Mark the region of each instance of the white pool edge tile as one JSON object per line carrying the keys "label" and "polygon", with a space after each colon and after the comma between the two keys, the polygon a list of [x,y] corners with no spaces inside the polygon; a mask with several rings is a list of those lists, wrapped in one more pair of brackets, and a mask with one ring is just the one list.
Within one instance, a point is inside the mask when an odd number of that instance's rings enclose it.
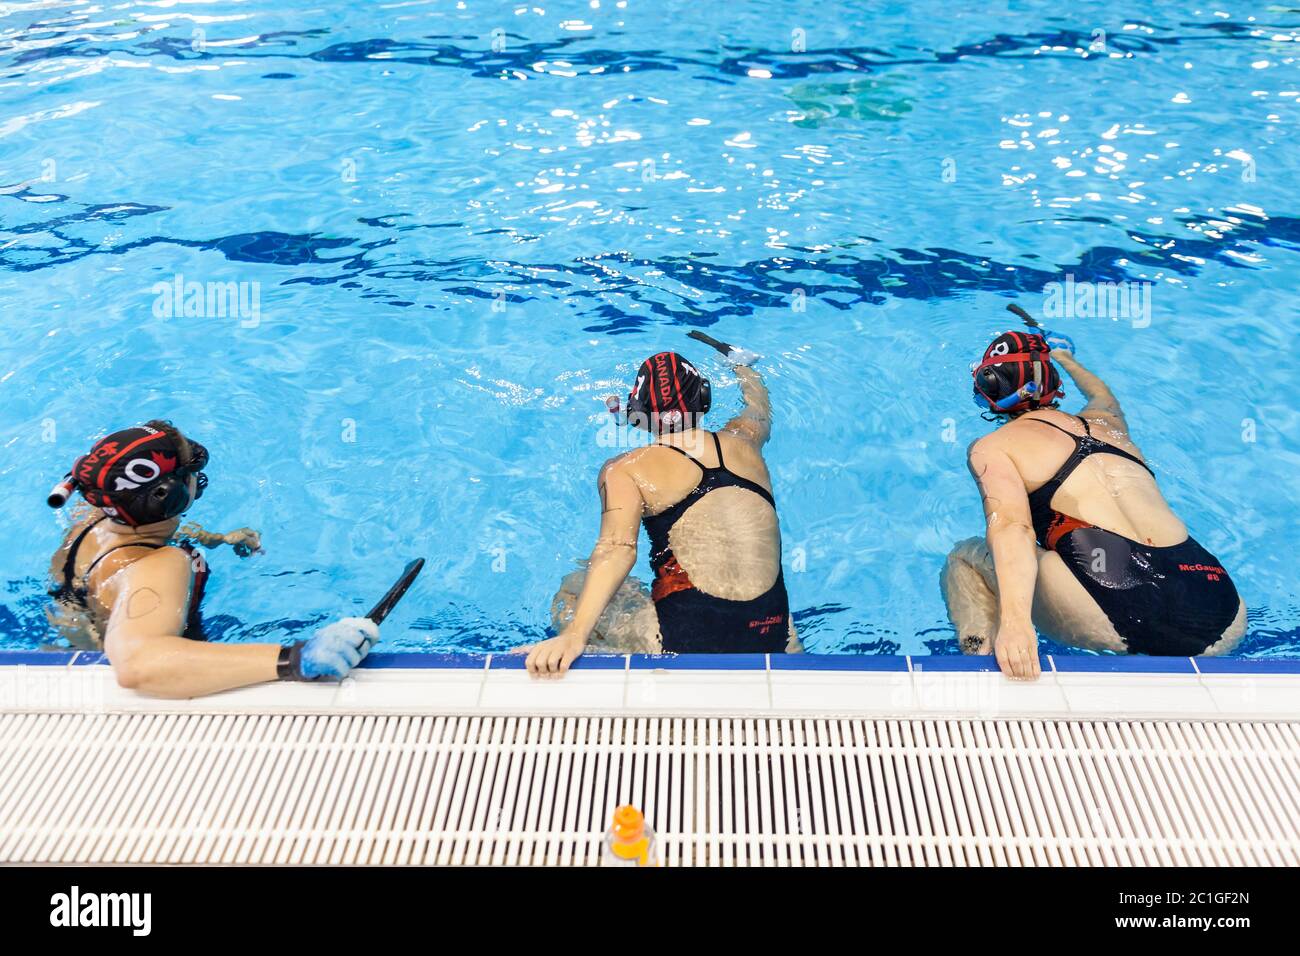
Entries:
{"label": "white pool edge tile", "polygon": [[118,687],[108,666],[0,666],[0,711],[211,713],[324,713],[337,712],[555,715],[605,713],[616,715],[857,716],[1105,719],[1109,717],[1184,719],[1209,718],[1300,719],[1300,675],[1132,674],[1045,671],[1039,681],[1022,684],[1008,681],[996,672],[790,670],[786,669],[720,670],[631,668],[626,659],[620,669],[577,669],[557,681],[535,681],[519,669],[379,669],[358,671],[342,684],[269,683],[191,700],[158,700]]}

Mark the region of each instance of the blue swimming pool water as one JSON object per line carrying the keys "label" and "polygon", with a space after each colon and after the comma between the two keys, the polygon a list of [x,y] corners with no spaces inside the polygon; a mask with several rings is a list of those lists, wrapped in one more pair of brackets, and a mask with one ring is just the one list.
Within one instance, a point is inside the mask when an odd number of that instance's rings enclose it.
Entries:
{"label": "blue swimming pool water", "polygon": [[[287,3],[244,3],[6,4],[0,17],[0,274],[5,344],[0,370],[1,648],[43,645],[43,567],[61,532],[43,494],[98,433],[149,417],[170,417],[212,449],[211,488],[192,516],[209,527],[250,525],[263,531],[267,554],[243,562],[218,551],[207,611],[212,630],[226,640],[279,640],[373,601],[409,556],[427,555],[430,566],[383,632],[387,649],[500,649],[544,635],[555,584],[590,548],[598,519],[594,473],[607,456],[604,396],[625,390],[640,358],[663,348],[680,348],[715,376],[716,424],[740,404],[732,377],[684,334],[695,327],[762,352],[778,420],[770,449],[793,607],[809,650],[852,653],[953,653],[937,575],[951,543],[981,531],[981,509],[964,467],[964,447],[987,429],[970,402],[969,363],[1008,321],[1006,302],[1040,308],[1047,282],[1150,281],[1151,322],[1074,317],[1060,323],[1129,406],[1134,434],[1192,532],[1227,564],[1251,608],[1247,656],[1300,653],[1294,546],[1299,493],[1295,281],[1300,274],[1299,11],[1288,4],[839,2]],[[155,284],[243,282],[238,315],[171,315]]]}

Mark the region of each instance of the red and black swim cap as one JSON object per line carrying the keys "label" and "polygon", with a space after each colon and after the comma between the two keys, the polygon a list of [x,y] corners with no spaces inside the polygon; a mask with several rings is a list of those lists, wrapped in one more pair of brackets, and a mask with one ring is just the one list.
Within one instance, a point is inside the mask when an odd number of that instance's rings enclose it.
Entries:
{"label": "red and black swim cap", "polygon": [[638,371],[636,382],[628,399],[627,410],[628,422],[653,433],[674,432],[694,427],[711,406],[711,383],[683,356],[673,352],[661,352],[644,361]]}
{"label": "red and black swim cap", "polygon": [[1060,374],[1050,360],[1050,349],[1042,335],[1010,330],[996,337],[985,351],[982,362],[973,369],[975,398],[978,404],[991,406],[1016,392],[1031,381],[1038,384],[1037,394],[1001,411],[1009,414],[1014,414],[1054,404],[1063,395]]}
{"label": "red and black swim cap", "polygon": [[198,486],[193,499],[200,498],[206,485],[206,476],[199,474],[207,463],[207,451],[199,444],[185,440],[172,428],[161,422],[151,422],[113,433],[97,441],[90,451],[74,464],[71,477],[88,502],[101,509],[116,522],[134,526],[152,523],[180,515],[192,502],[187,481],[191,474],[198,474]]}

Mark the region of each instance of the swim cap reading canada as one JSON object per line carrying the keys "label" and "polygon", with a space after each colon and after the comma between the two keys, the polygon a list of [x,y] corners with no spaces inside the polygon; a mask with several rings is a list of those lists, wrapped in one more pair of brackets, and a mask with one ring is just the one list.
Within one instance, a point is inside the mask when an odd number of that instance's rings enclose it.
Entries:
{"label": "swim cap reading canada", "polygon": [[661,352],[644,361],[639,369],[636,382],[628,398],[627,413],[629,423],[653,433],[673,432],[695,427],[700,417],[707,413],[711,405],[711,384],[685,357],[673,352]]}
{"label": "swim cap reading canada", "polygon": [[[206,448],[191,441],[191,457],[184,460],[178,433],[149,424],[117,431],[99,440],[86,455],[79,458],[73,467],[71,479],[89,503],[100,508],[114,521],[132,526],[148,524],[177,516],[202,495],[208,479],[201,472],[209,460]],[[194,497],[190,497],[188,479],[192,473],[199,477]]]}
{"label": "swim cap reading canada", "polygon": [[973,369],[975,403],[983,408],[991,408],[1029,383],[1037,383],[1037,393],[1001,411],[1010,415],[1050,405],[1063,395],[1060,376],[1050,359],[1050,348],[1041,335],[1009,330],[996,338],[985,351],[982,362]]}

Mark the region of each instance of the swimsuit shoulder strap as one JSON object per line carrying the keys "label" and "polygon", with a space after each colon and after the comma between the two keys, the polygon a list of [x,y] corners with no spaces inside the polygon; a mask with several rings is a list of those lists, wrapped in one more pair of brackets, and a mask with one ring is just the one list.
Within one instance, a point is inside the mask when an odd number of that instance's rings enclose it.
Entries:
{"label": "swimsuit shoulder strap", "polygon": [[[743,476],[729,469],[725,463],[718,433],[712,433],[719,462],[717,469],[713,469],[714,474],[712,480],[716,483],[733,485],[737,487],[741,487],[756,493],[775,508],[775,502],[772,492],[757,482]],[[707,476],[706,481],[710,480]]]}
{"label": "swimsuit shoulder strap", "polygon": [[1081,424],[1084,429],[1085,433],[1088,437],[1092,437],[1089,423],[1081,416],[1075,416]]}
{"label": "swimsuit shoulder strap", "polygon": [[64,587],[71,587],[73,578],[75,574],[75,565],[80,546],[96,525],[105,520],[106,516],[101,516],[87,524],[76,537],[70,546],[66,556],[62,571]]}

